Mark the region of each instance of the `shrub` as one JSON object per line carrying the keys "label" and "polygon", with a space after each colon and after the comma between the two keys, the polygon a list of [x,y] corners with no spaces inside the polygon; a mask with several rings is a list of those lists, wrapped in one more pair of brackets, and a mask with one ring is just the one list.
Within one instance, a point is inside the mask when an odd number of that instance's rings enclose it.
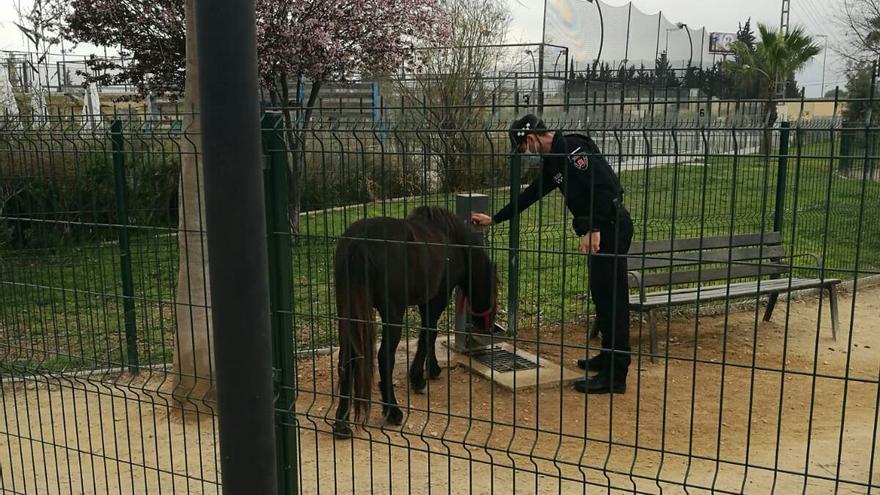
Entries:
{"label": "shrub", "polygon": [[[0,242],[16,247],[53,247],[63,242],[87,239],[103,240],[116,238],[115,230],[102,225],[117,223],[117,188],[109,142],[105,135],[85,136],[66,130],[49,129],[45,130],[14,130],[0,135],[0,189],[14,192],[5,199],[0,227]],[[126,181],[125,186],[129,225],[171,227],[176,224],[176,206],[179,160],[166,144],[144,141],[126,141],[125,158]]]}

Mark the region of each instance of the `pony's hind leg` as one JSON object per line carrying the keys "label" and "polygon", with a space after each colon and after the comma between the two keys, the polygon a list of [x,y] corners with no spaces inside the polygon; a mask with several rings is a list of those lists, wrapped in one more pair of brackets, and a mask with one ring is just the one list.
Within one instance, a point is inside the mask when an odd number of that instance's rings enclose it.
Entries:
{"label": "pony's hind leg", "polygon": [[344,364],[340,366],[340,382],[339,387],[340,395],[333,428],[333,434],[336,439],[347,439],[352,437],[352,431],[348,421],[351,407],[351,402],[353,393],[351,376],[352,370],[349,364]]}
{"label": "pony's hind leg", "polygon": [[401,336],[403,316],[403,310],[390,315],[383,315],[383,332],[382,341],[378,355],[378,364],[380,376],[380,388],[383,405],[383,416],[387,423],[394,425],[402,425],[403,414],[399,407],[394,393],[393,372],[395,361],[395,355]]}

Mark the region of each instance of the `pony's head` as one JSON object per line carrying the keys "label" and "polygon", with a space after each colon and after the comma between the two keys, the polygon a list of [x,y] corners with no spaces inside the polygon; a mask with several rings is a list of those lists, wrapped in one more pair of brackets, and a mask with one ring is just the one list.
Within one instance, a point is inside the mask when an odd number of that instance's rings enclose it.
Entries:
{"label": "pony's head", "polygon": [[[496,266],[489,257],[484,248],[477,246],[473,246],[468,251],[467,275],[462,290],[468,303],[465,307],[469,313],[473,327],[481,333],[489,334],[493,332],[498,309],[498,279]],[[456,308],[460,311],[465,308]]]}
{"label": "pony's head", "polygon": [[473,230],[470,225],[445,208],[422,206],[414,209],[409,216],[410,220],[419,218],[432,224],[446,234],[450,243],[459,246],[464,246],[466,250],[465,276],[458,284],[464,294],[467,304],[463,300],[458,302],[457,312],[468,311],[473,325],[479,333],[493,333],[498,306],[498,281],[497,270],[483,245],[482,234]]}

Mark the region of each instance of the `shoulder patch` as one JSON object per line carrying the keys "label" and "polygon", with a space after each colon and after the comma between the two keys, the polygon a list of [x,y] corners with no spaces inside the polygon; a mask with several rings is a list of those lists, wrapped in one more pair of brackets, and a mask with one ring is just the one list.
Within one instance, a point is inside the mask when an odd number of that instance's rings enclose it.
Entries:
{"label": "shoulder patch", "polygon": [[578,147],[570,153],[568,158],[574,167],[579,170],[586,170],[589,166],[589,162],[587,152],[580,147]]}

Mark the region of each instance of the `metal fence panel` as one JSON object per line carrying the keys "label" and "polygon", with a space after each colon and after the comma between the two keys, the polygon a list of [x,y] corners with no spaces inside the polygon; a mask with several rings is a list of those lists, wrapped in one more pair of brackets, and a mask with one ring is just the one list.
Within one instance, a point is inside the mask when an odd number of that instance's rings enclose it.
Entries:
{"label": "metal fence panel", "polygon": [[[452,298],[438,322],[436,357],[442,369],[421,394],[409,380],[423,323],[416,307],[406,312],[391,380],[403,415],[400,426],[383,421],[378,384],[373,384],[372,414],[354,426],[352,440],[333,440],[332,429],[338,404],[347,394],[339,389],[340,322],[333,256],[345,229],[363,218],[404,218],[420,205],[455,209],[456,194],[479,193],[489,196],[490,214],[512,199],[538,171],[509,158],[508,119],[514,109],[489,114],[484,125],[462,129],[407,117],[407,109],[384,108],[382,122],[313,121],[305,131],[271,114],[264,119],[272,321],[276,344],[276,451],[289,491],[296,484],[302,492],[585,492],[597,488],[639,493],[875,492],[880,467],[875,455],[880,372],[875,332],[880,274],[876,125],[840,125],[838,120],[792,120],[789,128],[773,127],[770,141],[762,144],[764,129],[753,121],[713,118],[726,107],[735,110],[750,102],[646,101],[631,104],[653,110],[656,118],[601,118],[602,106],[620,116],[620,97],[597,95],[589,120],[561,113],[546,118],[551,129],[591,134],[623,182],[626,208],[633,214],[634,244],[666,239],[696,239],[688,252],[641,253],[628,260],[655,280],[697,267],[720,276],[704,286],[704,299],[631,311],[632,360],[626,393],[600,396],[577,394],[569,385],[509,389],[475,371],[480,361],[493,364],[492,357],[460,356],[442,343],[453,338],[456,311],[464,311]],[[219,490],[216,410],[209,396],[174,393],[181,376],[175,357],[182,321],[208,308],[181,303],[181,279],[198,272],[179,271],[181,256],[185,262],[200,231],[179,235],[179,209],[199,202],[180,186],[181,164],[193,154],[185,113],[162,119],[179,125],[149,125],[142,115],[119,115],[99,128],[73,118],[8,118],[0,124],[0,487],[9,493],[212,492]],[[560,194],[551,192],[514,221],[487,230],[487,251],[499,273],[498,322],[516,338],[494,340],[580,375],[574,361],[599,351],[599,340],[588,336],[596,313],[588,285],[589,258],[576,250],[578,241]],[[752,269],[760,271],[763,289],[795,287],[798,280],[841,280],[834,300],[830,292],[783,290],[770,321],[763,320],[771,294],[711,287],[755,279],[735,276]],[[303,210],[291,219],[287,203],[286,168],[299,163]],[[710,253],[706,238],[720,244],[748,233],[757,244]],[[395,274],[427,281],[427,272],[406,269],[409,258],[392,259]],[[654,289],[657,298],[695,286],[687,281]],[[567,376],[560,368],[539,367],[535,375]],[[834,314],[840,319],[836,340],[830,326]],[[693,105],[688,117],[672,109]],[[388,248],[418,241],[385,241]],[[650,348],[652,321],[658,342]]]}

